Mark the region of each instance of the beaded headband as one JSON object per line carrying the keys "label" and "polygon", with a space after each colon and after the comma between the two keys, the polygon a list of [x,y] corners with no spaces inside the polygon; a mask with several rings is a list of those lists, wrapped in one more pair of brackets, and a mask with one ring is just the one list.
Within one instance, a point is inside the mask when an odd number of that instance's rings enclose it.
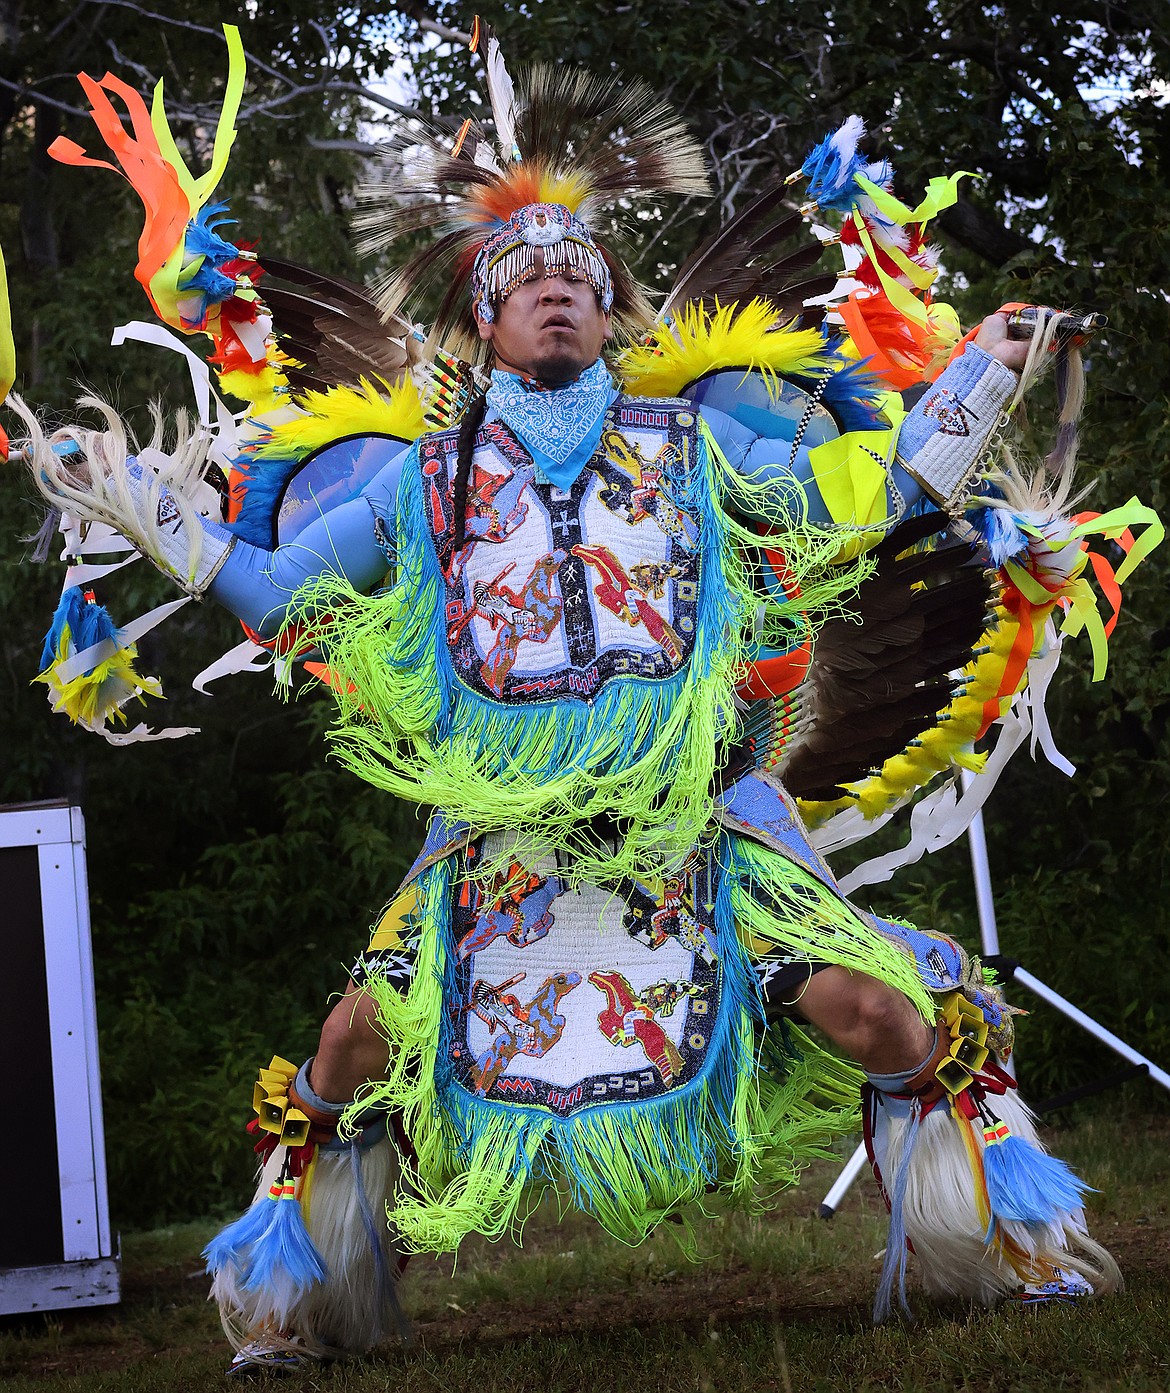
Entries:
{"label": "beaded headband", "polygon": [[478,317],[488,324],[495,319],[495,307],[504,302],[518,286],[535,278],[540,273],[536,258],[539,251],[543,256],[543,277],[566,275],[586,282],[595,291],[604,313],[609,314],[614,302],[614,287],[608,265],[589,228],[561,203],[533,203],[517,209],[502,228],[486,241],[476,256],[471,279],[472,304]]}
{"label": "beaded headband", "polygon": [[[653,310],[618,254],[602,250],[590,226],[606,210],[667,193],[694,194],[709,190],[703,153],[671,108],[643,85],[594,76],[562,66],[531,69],[512,82],[493,34],[477,21],[472,46],[483,58],[493,131],[489,134],[468,119],[452,141],[449,128],[413,126],[402,138],[392,176],[359,192],[364,209],[357,218],[360,251],[379,254],[407,236],[430,230],[436,237],[384,282],[378,297],[384,312],[390,313],[419,291],[432,286],[441,300],[433,319],[435,339],[456,354],[472,357],[480,346],[473,308],[487,322],[517,286],[539,275],[536,252],[543,252],[545,275],[571,274],[590,284],[619,333],[640,333],[652,322]],[[401,190],[404,166],[409,172],[410,195],[387,199],[387,188]]]}

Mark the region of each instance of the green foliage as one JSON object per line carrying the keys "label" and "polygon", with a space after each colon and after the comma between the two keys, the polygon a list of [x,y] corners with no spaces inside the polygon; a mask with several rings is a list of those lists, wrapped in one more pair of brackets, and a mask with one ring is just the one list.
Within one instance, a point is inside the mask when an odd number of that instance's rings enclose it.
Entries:
{"label": "green foliage", "polygon": [[[797,167],[808,148],[853,109],[866,115],[876,152],[896,160],[902,194],[913,199],[929,175],[963,166],[980,178],[938,228],[952,297],[969,320],[1009,298],[1105,309],[1112,328],[1092,352],[1082,452],[1100,509],[1135,495],[1166,511],[1170,372],[1170,198],[1164,171],[1170,156],[1170,47],[1161,0],[1104,6],[1085,0],[1021,0],[1014,5],[898,0],[877,7],[809,0],[754,5],[708,0],[681,13],[676,3],[547,0],[530,6],[483,0],[509,54],[609,70],[615,62],[676,102],[709,149],[723,212],[742,205],[765,176]],[[239,637],[235,623],[193,604],[143,645],[143,670],[167,674],[170,702],[151,722],[202,726],[201,737],[116,751],[50,717],[40,688],[30,687],[60,574],[20,563],[37,516],[17,472],[0,470],[0,637],[4,741],[0,800],[68,797],[86,810],[114,1208],[119,1223],[176,1217],[239,1201],[250,1161],[240,1136],[251,1072],[273,1052],[307,1055],[328,994],[418,844],[415,816],[324,764],[322,698],[279,709],[264,677],[225,679],[215,701],[184,690],[185,681]],[[186,404],[185,374],[161,353],[107,347],[110,326],[149,312],[130,276],[141,212],[111,175],[54,167],[43,150],[62,131],[100,154],[71,73],[114,68],[144,89],[163,75],[182,147],[201,166],[226,67],[217,7],[204,0],[174,0],[161,24],[131,6],[48,0],[37,6],[0,5],[0,238],[8,258],[20,372],[17,389],[48,410],[65,413],[81,382],[116,398],[139,424],[152,396]],[[1058,744],[1081,769],[1075,781],[1018,758],[989,814],[990,851],[1004,951],[1164,1063],[1170,1044],[1160,1001],[1170,994],[1165,952],[1170,628],[1162,611],[1170,560],[1166,547],[1131,580],[1105,685],[1089,684],[1078,644],[1050,698]],[[401,57],[411,62],[421,105],[464,114],[472,65],[415,18],[464,28],[470,12],[449,0],[422,7],[354,4],[329,12],[300,0],[258,0],[239,18],[252,63],[243,125],[224,187],[242,236],[327,271],[361,275],[348,243],[348,215],[370,121],[386,118],[353,90]],[[960,848],[873,894],[881,909],[976,938],[969,874]],[[1035,1094],[1058,1090],[1113,1067],[1089,1038],[1040,1008],[1020,1026],[1021,1064]],[[661,284],[721,209],[698,199],[642,223],[642,276]],[[167,596],[146,565],[131,568],[110,603],[124,619]]]}

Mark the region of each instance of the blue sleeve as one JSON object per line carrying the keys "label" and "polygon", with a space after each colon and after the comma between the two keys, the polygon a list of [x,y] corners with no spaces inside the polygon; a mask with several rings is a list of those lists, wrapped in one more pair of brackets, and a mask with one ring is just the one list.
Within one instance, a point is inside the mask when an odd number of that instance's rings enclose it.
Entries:
{"label": "blue sleeve", "polygon": [[291,597],[304,583],[330,573],[346,579],[358,591],[370,591],[382,581],[390,567],[384,545],[391,545],[398,484],[409,447],[398,452],[354,498],[322,514],[304,528],[295,539],[270,551],[238,539],[210,586],[209,594],[263,637],[271,638],[280,631]]}
{"label": "blue sleeve", "polygon": [[[911,408],[896,431],[856,431],[850,434],[851,448],[866,453],[885,472],[884,501],[879,497],[872,515],[866,519],[833,518],[817,483],[810,450],[787,439],[764,436],[721,412],[701,406],[701,414],[732,469],[752,485],[768,489],[770,513],[786,512],[792,522],[807,521],[825,526],[857,522],[866,527],[892,526],[923,501],[961,511],[961,487],[976,483],[980,458],[1017,382],[1016,375],[984,351],[970,344]],[[736,505],[751,503],[747,494]]]}
{"label": "blue sleeve", "polygon": [[[752,484],[768,488],[770,505],[768,521],[775,517],[773,508],[783,509],[794,524],[803,521],[830,527],[834,522],[817,486],[808,448],[785,439],[760,436],[722,412],[704,407],[700,413],[732,469]],[[889,520],[896,523],[922,496],[922,489],[895,460],[892,464],[874,448],[873,455],[888,471],[887,498]],[[875,446],[889,448],[889,435],[873,431]]]}

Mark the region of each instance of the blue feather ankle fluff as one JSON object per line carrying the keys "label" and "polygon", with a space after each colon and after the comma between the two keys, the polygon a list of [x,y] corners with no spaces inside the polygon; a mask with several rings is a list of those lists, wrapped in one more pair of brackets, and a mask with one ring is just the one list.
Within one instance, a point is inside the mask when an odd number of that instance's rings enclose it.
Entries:
{"label": "blue feather ankle fluff", "polygon": [[249,1291],[269,1290],[281,1292],[289,1303],[303,1295],[310,1287],[325,1281],[329,1270],[315,1247],[308,1232],[299,1201],[286,1195],[274,1202],[268,1225],[254,1243],[243,1287]]}
{"label": "blue feather ankle fluff", "polygon": [[209,1243],[203,1253],[209,1274],[216,1276],[230,1265],[240,1274],[244,1291],[265,1293],[278,1324],[282,1326],[295,1306],[311,1287],[327,1280],[328,1268],[309,1236],[300,1201],[295,1197],[294,1184],[285,1168],[271,1186],[266,1197],[254,1202],[250,1208]]}
{"label": "blue feather ankle fluff", "polygon": [[250,1258],[250,1249],[264,1233],[271,1222],[273,1201],[266,1196],[255,1201],[245,1213],[228,1225],[207,1244],[202,1253],[209,1275],[216,1276],[230,1264],[242,1273],[248,1265]]}
{"label": "blue feather ankle fluff", "polygon": [[1005,1138],[988,1144],[982,1156],[989,1200],[994,1219],[1016,1220],[1029,1224],[1043,1225],[1055,1222],[1063,1215],[1082,1208],[1084,1195],[1089,1189],[1062,1160],[1048,1154],[1010,1133]]}

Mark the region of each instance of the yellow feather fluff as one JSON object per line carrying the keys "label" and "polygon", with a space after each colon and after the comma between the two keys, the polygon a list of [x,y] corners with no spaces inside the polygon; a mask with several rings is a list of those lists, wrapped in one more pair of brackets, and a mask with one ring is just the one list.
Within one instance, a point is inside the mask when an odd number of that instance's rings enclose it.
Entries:
{"label": "yellow feather fluff", "polygon": [[390,387],[363,378],[358,387],[336,387],[324,392],[308,392],[299,398],[299,404],[306,414],[273,426],[270,437],[250,452],[261,458],[280,458],[297,457],[345,437],[361,435],[390,435],[406,440],[415,440],[425,432],[424,406],[413,380],[406,376]]}
{"label": "yellow feather fluff", "polygon": [[57,658],[51,666],[33,680],[48,686],[51,706],[55,712],[64,712],[72,721],[96,729],[110,717],[124,725],[127,719],[123,706],[134,697],[143,702],[147,696],[161,699],[163,695],[159,679],[138,674],[134,666],[138,651],[133,644],[119,649],[89,672],[62,684],[58,674],[59,665],[71,655],[69,634],[67,629],[62,638]]}
{"label": "yellow feather fluff", "polygon": [[260,372],[254,372],[237,369],[220,373],[219,380],[223,390],[260,410],[269,410],[284,403],[282,394],[286,389],[286,379],[279,365],[270,362]]}
{"label": "yellow feather fluff", "polygon": [[615,363],[625,391],[639,396],[674,397],[689,383],[713,370],[729,368],[757,371],[770,380],[780,373],[815,374],[827,370],[832,363],[819,330],[782,329],[769,332],[778,320],[773,305],[759,297],[743,305],[717,306],[713,314],[697,303],[690,303],[673,322],[657,325],[649,342],[626,349]]}

